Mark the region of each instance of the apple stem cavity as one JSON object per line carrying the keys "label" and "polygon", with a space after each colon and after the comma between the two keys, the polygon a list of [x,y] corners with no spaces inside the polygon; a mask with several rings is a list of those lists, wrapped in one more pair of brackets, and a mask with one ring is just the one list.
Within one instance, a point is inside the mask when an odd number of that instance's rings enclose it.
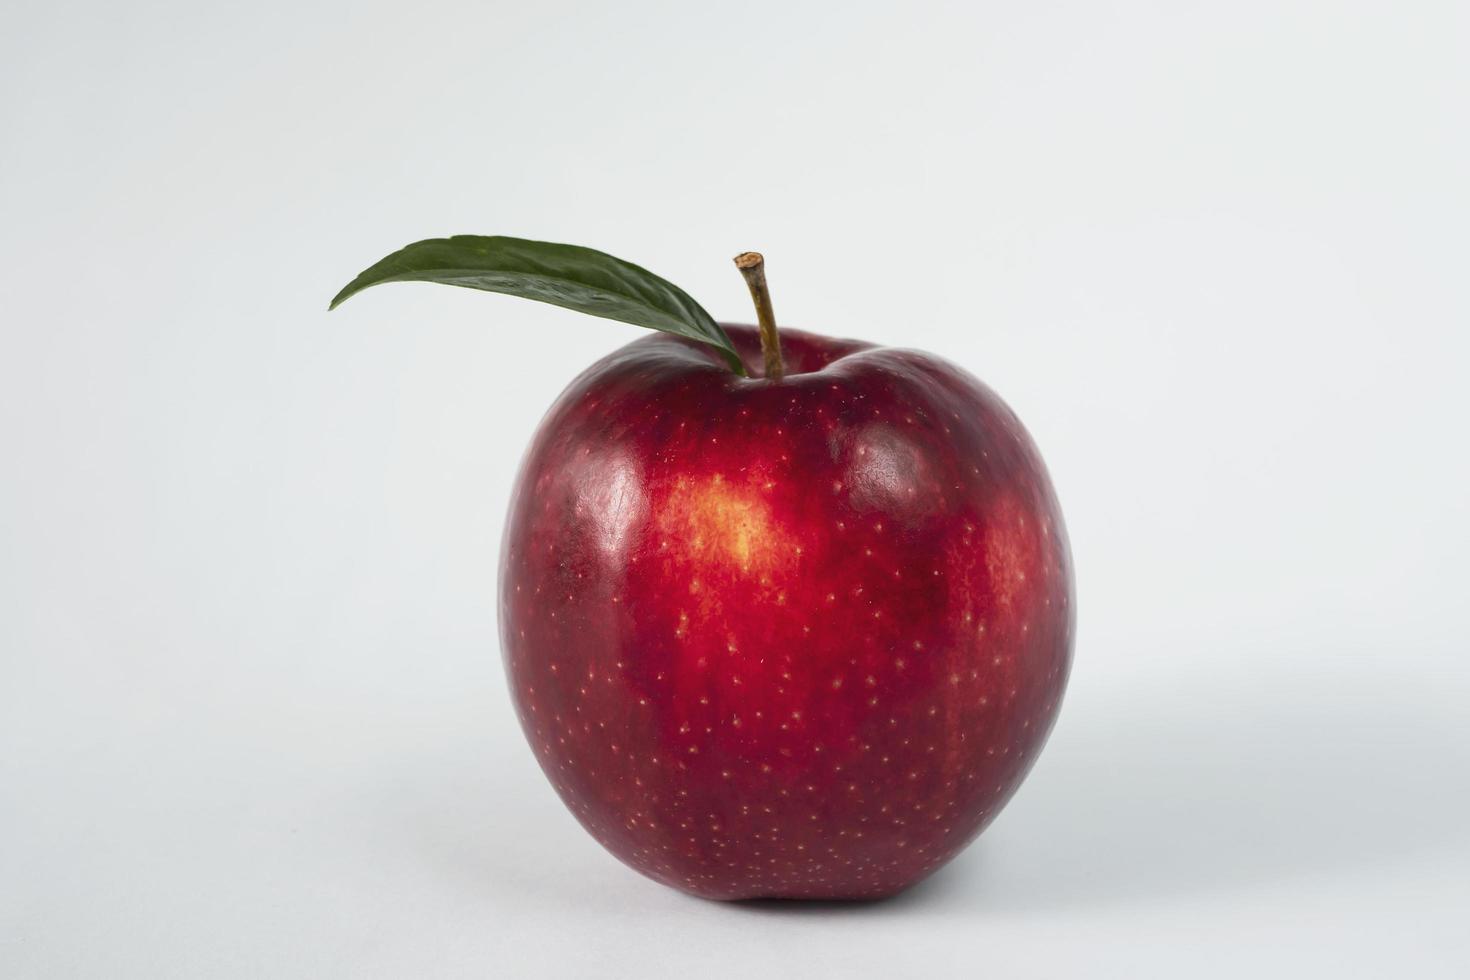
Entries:
{"label": "apple stem cavity", "polygon": [[735,257],[734,262],[745,278],[756,308],[761,346],[764,360],[765,378],[779,382],[784,376],[784,365],[781,353],[779,336],[764,271],[764,258],[759,252],[745,252]]}

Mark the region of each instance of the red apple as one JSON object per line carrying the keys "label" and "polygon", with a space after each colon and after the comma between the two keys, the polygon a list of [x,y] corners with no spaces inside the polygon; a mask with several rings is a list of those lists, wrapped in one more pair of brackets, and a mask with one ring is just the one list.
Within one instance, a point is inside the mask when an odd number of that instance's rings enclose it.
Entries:
{"label": "red apple", "polygon": [[[596,363],[567,389],[542,422],[517,479],[503,547],[501,601],[503,649],[520,720],[543,769],[568,807],[597,840],[628,865],[675,888],[710,898],[861,898],[888,895],[909,886],[954,856],[996,815],[1031,767],[1052,725],[1068,674],[1074,624],[1070,559],[1058,504],[1040,457],[1015,415],[974,377],[931,355],[782,330],[786,375],[779,383],[733,376],[708,346],[661,334],[638,340]],[[725,327],[748,366],[758,364],[761,348],[751,327]]]}
{"label": "red apple", "polygon": [[992,820],[1032,766],[1053,724],[1068,673],[1074,625],[1070,558],[1058,505],[1040,456],[1014,414],[973,376],[931,355],[777,329],[758,253],[736,257],[756,302],[761,328],[723,327],[681,289],[641,268],[593,249],[495,236],[459,236],[415,242],[368,268],[338,294],[332,306],[379,282],[430,281],[516,295],[662,331],[603,358],[570,385],[543,421],[517,477],[503,545],[500,600],[503,649],[518,716],[542,767],[570,810],[605,847],[636,870],[678,889],[709,898],[869,898],[899,892],[952,858]]}

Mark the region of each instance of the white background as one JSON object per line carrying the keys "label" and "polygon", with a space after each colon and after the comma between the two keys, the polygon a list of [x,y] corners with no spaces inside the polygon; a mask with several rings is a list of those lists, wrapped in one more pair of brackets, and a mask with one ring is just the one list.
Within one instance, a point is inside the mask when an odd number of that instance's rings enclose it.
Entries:
{"label": "white background", "polygon": [[[1167,976],[1465,976],[1470,969],[1470,661],[1466,649],[1470,203],[1470,7],[1458,2],[1008,3],[227,3],[6,0],[0,55],[0,976],[39,977]],[[325,302],[356,271],[405,242],[462,231],[591,244],[671,277],[723,318],[750,318],[732,254],[765,250],[779,318],[793,326],[934,350],[981,374],[1021,413],[1049,461],[1071,527],[1081,625],[1073,683],[1050,747],[1014,803],[974,848],[913,893],[881,906],[725,906],[685,898],[626,871],[575,825],[541,777],[508,709],[494,623],[495,556],[514,465],[541,413],[575,372],[639,331],[497,296],[414,284],[376,290],[328,316]]]}

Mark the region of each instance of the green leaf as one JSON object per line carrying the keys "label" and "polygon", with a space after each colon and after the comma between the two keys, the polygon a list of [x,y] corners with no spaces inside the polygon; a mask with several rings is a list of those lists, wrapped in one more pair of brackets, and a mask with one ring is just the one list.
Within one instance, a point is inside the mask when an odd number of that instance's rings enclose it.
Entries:
{"label": "green leaf", "polygon": [[736,374],[747,374],[727,334],[701,306],[677,286],[633,264],[589,248],[498,236],[461,235],[413,243],[375,263],[340,291],[330,304],[331,310],[359,291],[381,283],[411,281],[435,282],[513,295],[674,334],[717,347]]}

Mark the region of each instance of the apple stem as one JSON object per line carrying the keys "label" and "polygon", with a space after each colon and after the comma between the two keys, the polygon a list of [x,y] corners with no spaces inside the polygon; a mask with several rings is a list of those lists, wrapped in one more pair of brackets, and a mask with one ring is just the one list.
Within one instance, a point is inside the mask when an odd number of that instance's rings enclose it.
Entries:
{"label": "apple stem", "polygon": [[745,278],[757,311],[761,345],[764,359],[765,377],[779,382],[784,376],[784,366],[776,323],[764,272],[764,258],[759,252],[745,252],[735,257],[734,262]]}

